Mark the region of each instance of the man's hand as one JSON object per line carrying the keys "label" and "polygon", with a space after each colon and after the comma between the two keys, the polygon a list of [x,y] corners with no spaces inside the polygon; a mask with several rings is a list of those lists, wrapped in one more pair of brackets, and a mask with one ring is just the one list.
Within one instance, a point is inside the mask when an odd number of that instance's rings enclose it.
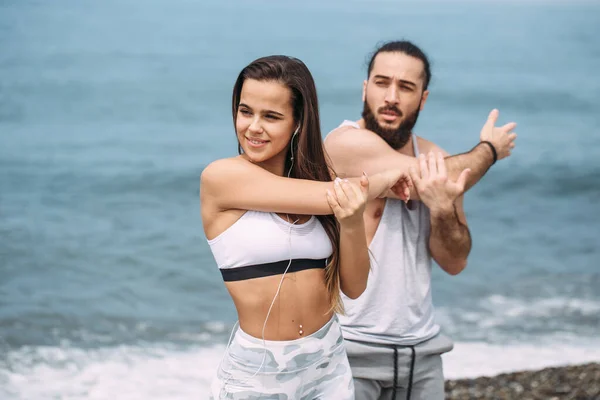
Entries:
{"label": "man's hand", "polygon": [[500,127],[496,127],[495,125],[497,121],[499,113],[497,109],[493,109],[490,113],[487,120],[480,133],[480,141],[489,141],[494,147],[497,153],[497,159],[500,160],[511,155],[511,150],[516,146],[514,142],[517,136],[513,131],[517,125],[515,122],[508,123]]}
{"label": "man's hand", "polygon": [[454,211],[454,203],[457,198],[464,193],[466,182],[471,169],[463,170],[456,181],[452,181],[448,177],[443,154],[430,152],[427,157],[423,154],[419,155],[420,174],[412,167],[409,169],[412,182],[421,200],[430,210],[432,214]]}

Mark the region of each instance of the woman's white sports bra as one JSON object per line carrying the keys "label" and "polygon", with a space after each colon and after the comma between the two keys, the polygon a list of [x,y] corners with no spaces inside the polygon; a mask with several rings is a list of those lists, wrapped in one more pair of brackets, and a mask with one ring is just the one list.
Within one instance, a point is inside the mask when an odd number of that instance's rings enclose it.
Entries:
{"label": "woman's white sports bra", "polygon": [[215,238],[208,241],[212,253],[225,281],[235,281],[282,274],[286,271],[291,272],[314,268],[325,268],[332,251],[331,242],[319,220],[314,215],[306,222],[302,224],[293,224],[284,220],[274,213],[254,211],[248,211],[231,226]]}

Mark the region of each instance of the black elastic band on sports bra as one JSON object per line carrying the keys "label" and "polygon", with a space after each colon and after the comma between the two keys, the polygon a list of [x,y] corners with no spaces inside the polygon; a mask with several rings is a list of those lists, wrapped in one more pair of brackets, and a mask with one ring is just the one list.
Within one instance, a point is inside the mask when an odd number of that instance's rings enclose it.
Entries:
{"label": "black elastic band on sports bra", "polygon": [[[243,280],[269,276],[283,274],[290,263],[290,260],[283,260],[276,262],[252,265],[241,267],[220,269],[225,282]],[[289,267],[288,272],[296,272],[308,269],[322,268],[326,268],[326,259],[293,259]]]}

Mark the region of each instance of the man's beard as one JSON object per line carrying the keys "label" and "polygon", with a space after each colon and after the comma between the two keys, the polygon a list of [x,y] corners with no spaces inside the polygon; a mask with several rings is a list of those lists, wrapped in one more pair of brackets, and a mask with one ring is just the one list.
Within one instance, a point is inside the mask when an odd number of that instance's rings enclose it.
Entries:
{"label": "man's beard", "polygon": [[[409,114],[400,124],[398,128],[382,128],[365,100],[363,107],[362,118],[364,119],[366,129],[370,130],[376,133],[394,149],[399,149],[406,145],[411,137],[412,131],[417,121],[420,110],[420,104],[413,113]],[[387,110],[395,112],[401,118],[403,114],[399,109],[394,106],[387,106],[379,109],[380,113]]]}

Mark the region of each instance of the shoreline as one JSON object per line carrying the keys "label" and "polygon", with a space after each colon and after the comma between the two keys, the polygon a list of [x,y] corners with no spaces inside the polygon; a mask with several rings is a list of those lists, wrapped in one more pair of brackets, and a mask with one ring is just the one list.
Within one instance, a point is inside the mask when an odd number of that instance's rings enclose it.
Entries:
{"label": "shoreline", "polygon": [[531,400],[578,399],[576,400],[600,399],[600,362],[587,363],[555,367],[550,367],[534,370],[526,370],[508,373],[504,373],[493,376],[483,376],[475,378],[455,379],[446,379],[445,384],[446,399],[453,400],[489,399],[502,400],[516,399]]}

